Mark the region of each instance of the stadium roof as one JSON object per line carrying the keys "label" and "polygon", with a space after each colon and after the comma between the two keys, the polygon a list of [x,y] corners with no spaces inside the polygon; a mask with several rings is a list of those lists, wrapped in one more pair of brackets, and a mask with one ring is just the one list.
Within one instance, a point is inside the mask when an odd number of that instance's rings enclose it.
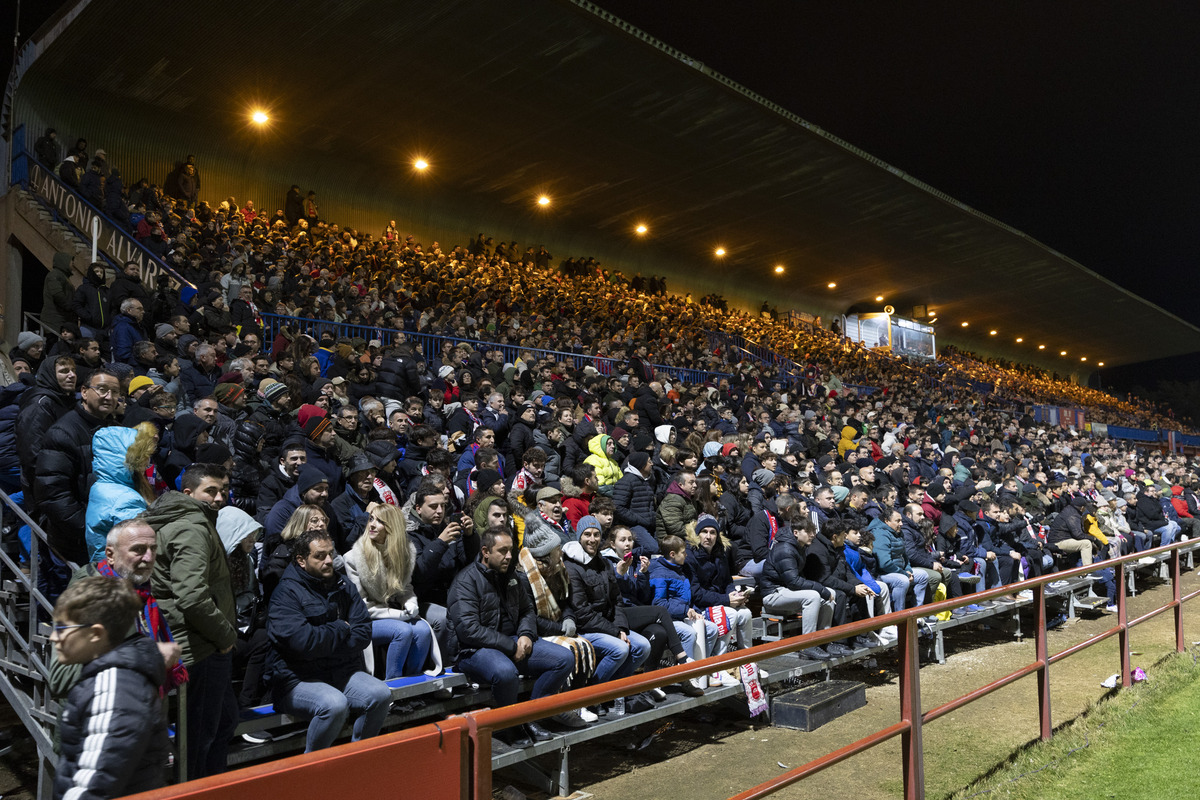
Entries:
{"label": "stadium roof", "polygon": [[[670,275],[672,284],[742,299],[827,314],[892,304],[904,316],[921,304],[935,311],[941,342],[1074,372],[1200,350],[1200,330],[1012,228],[973,210],[734,83],[584,1],[534,0],[518,4],[463,0],[396,5],[378,0],[246,4],[226,1],[168,6],[143,0],[78,0],[34,35],[38,58],[25,57],[16,122],[58,119],[86,107],[95,128],[113,127],[116,113],[133,129],[120,138],[127,146],[179,151],[179,132],[210,136],[225,155],[206,155],[205,185],[258,170],[257,160],[291,165],[295,182],[339,183],[344,213],[330,212],[332,219],[373,226],[398,194],[419,194],[429,222],[444,199],[498,236],[530,234],[567,252]],[[244,117],[255,103],[268,108],[275,129],[268,153],[245,148]],[[430,159],[428,183],[415,190],[408,165],[417,154]],[[552,198],[544,213],[532,205],[539,192]],[[641,222],[650,229],[643,239],[632,231]],[[719,261],[712,254],[718,244],[729,252]]]}

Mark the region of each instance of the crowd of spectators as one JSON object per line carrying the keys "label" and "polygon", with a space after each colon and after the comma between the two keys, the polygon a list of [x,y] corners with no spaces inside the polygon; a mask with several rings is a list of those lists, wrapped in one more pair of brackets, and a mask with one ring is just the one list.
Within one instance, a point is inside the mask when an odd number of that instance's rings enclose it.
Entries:
{"label": "crowd of spectators", "polygon": [[[221,772],[239,710],[270,699],[278,709],[309,719],[307,749],[327,747],[352,716],[355,739],[378,733],[389,708],[388,679],[456,668],[491,688],[497,704],[516,701],[520,673],[535,678],[533,697],[752,644],[751,610],[801,618],[804,631],[1004,584],[1018,598],[1025,578],[1196,534],[1198,465],[1185,457],[1035,424],[1025,402],[1070,400],[1100,419],[1147,421],[1144,408],[1060,381],[951,352],[935,364],[909,362],[852,345],[829,331],[730,310],[720,298],[670,295],[662,278],[629,277],[584,258],[553,266],[548,251],[477,237],[464,247],[425,246],[391,226],[378,238],[322,220],[313,195],[293,185],[282,208],[269,215],[229,198],[213,208],[198,199],[200,173],[190,158],[176,167],[165,193],[143,181],[121,197],[133,230],[188,283],[146,286],[135,263],[112,279],[101,263],[72,289],[67,259],[56,259],[43,313],[56,336],[23,333],[10,356],[20,379],[0,392],[0,487],[22,496],[49,536],[38,571],[47,597],[95,575],[129,579],[143,604],[137,634],[158,643],[164,687],[188,682],[188,776]],[[796,365],[791,371],[746,360],[708,333],[736,334],[773,349]],[[824,661],[885,643],[894,632],[884,631],[803,652]],[[270,337],[262,313],[330,322],[317,340],[286,324]],[[624,700],[544,723],[575,728],[626,709]],[[340,323],[398,330],[390,343],[336,335]],[[719,672],[676,687],[689,695],[751,677]],[[56,641],[87,625],[72,594]],[[659,372],[663,366],[705,370],[710,380],[688,385]],[[445,335],[438,352],[421,351],[404,332]],[[550,738],[540,722],[507,734],[514,740]],[[105,197],[117,172],[93,157]],[[62,672],[61,695],[95,675]],[[539,350],[590,356],[583,367]],[[954,379],[993,382],[992,392],[978,392]],[[119,773],[137,762],[114,758],[105,767]],[[82,138],[71,163],[90,163]],[[520,356],[507,361],[499,345],[515,345]],[[868,397],[846,386],[878,386]]]}

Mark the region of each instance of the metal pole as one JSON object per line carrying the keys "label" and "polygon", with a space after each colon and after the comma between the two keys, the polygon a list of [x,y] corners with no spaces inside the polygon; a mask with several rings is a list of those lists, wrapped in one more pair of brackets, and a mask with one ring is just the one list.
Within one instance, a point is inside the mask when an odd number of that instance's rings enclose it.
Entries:
{"label": "metal pole", "polygon": [[91,222],[92,245],[91,256],[91,262],[94,263],[98,260],[98,240],[100,235],[101,225],[99,216],[93,216]]}
{"label": "metal pole", "polygon": [[1176,642],[1177,652],[1184,653],[1183,609],[1182,604],[1181,577],[1181,565],[1180,550],[1177,548],[1171,551],[1171,575],[1174,610]]}
{"label": "metal pole", "polygon": [[1038,674],[1038,695],[1040,726],[1040,736],[1043,741],[1049,741],[1052,736],[1050,681],[1048,648],[1047,623],[1044,591],[1046,584],[1039,584],[1034,587],[1034,605],[1037,615],[1035,638],[1036,658],[1040,666]]}
{"label": "metal pole", "polygon": [[1119,633],[1118,638],[1120,661],[1121,682],[1122,688],[1129,688],[1132,684],[1129,638],[1126,589],[1126,562],[1119,562],[1119,592],[1117,596]]}
{"label": "metal pole", "polygon": [[899,623],[900,667],[899,681],[901,720],[911,725],[901,736],[904,794],[905,800],[924,800],[923,750],[922,741],[922,715],[920,697],[918,626],[915,618],[910,617]]}

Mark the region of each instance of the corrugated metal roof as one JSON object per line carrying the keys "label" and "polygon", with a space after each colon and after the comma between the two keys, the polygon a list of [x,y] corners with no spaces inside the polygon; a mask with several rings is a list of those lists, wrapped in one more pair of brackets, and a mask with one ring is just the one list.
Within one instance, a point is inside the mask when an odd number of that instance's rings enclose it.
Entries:
{"label": "corrugated metal roof", "polygon": [[[1200,350],[1200,331],[1055,252],[852,147],[582,2],[531,0],[518,4],[457,0],[435,3],[325,2],[169,4],[130,0],[94,0],[29,69],[18,93],[15,117],[33,130],[52,123],[66,139],[84,130],[93,146],[104,146],[129,182],[143,175],[160,182],[176,158],[196,153],[207,199],[232,195],[275,207],[292,181],[316,189],[328,218],[377,231],[392,217],[424,237],[459,243],[476,230],[527,243],[546,242],[556,256],[593,254],[609,264],[659,273],[699,294],[716,290],[756,306],[766,297],[774,304],[829,314],[882,295],[903,314],[919,303],[937,310],[943,340],[1071,372],[1081,355],[1111,365]],[[272,123],[258,131],[245,118],[257,103],[270,109]],[[414,177],[408,162],[419,153],[432,163],[428,175]],[[554,199],[549,211],[536,211],[532,199],[543,190]],[[637,221],[651,226],[644,242],[631,234]],[[717,243],[730,251],[721,263],[711,257]]]}

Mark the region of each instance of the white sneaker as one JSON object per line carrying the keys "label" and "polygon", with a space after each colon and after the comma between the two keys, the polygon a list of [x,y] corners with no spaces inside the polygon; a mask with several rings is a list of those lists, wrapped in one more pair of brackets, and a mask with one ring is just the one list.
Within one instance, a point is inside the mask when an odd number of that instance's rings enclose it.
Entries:
{"label": "white sneaker", "polygon": [[740,678],[727,671],[723,671],[718,673],[714,673],[709,682],[711,686],[741,686]]}
{"label": "white sneaker", "polygon": [[1114,605],[1108,605],[1105,607],[1105,611],[1111,613],[1117,613],[1119,609],[1117,605],[1113,604]]}
{"label": "white sneaker", "polygon": [[770,673],[766,670],[760,667],[759,666],[757,671],[759,679],[762,680],[769,678]]}
{"label": "white sneaker", "polygon": [[1154,564],[1158,560],[1153,557],[1148,556],[1142,558],[1137,561],[1138,565],[1150,565]]}
{"label": "white sneaker", "polygon": [[647,694],[656,702],[661,702],[667,698],[666,693],[660,688],[656,688],[648,690]]}
{"label": "white sneaker", "polygon": [[1018,593],[1017,597],[1022,600],[1033,600],[1033,592],[1027,589],[1022,591]]}
{"label": "white sneaker", "polygon": [[578,710],[579,716],[585,723],[590,724],[598,721],[599,717],[594,713],[585,707]]}

